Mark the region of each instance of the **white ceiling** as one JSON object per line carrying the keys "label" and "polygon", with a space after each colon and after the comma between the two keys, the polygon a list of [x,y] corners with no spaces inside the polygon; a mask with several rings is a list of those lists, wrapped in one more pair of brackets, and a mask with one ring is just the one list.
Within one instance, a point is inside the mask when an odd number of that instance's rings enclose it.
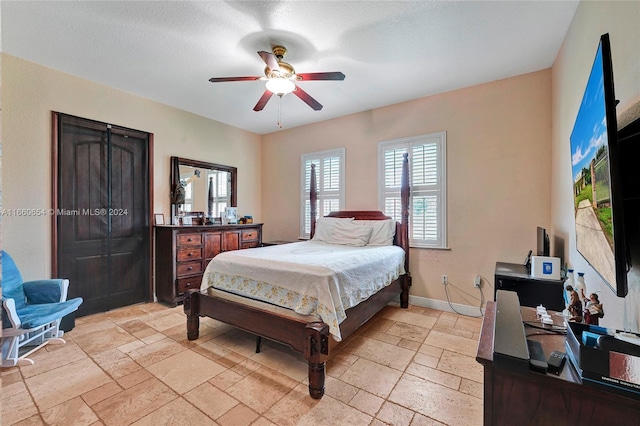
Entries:
{"label": "white ceiling", "polygon": [[297,84],[325,107],[315,112],[293,94],[282,98],[282,121],[285,129],[447,91],[548,68],[554,61],[577,7],[578,0],[552,1],[181,1],[160,2],[140,1],[3,1],[1,5],[2,49],[5,53],[260,134],[278,131],[278,98],[274,96],[261,113],[252,110],[265,89],[262,81],[209,83],[210,77],[261,76],[265,65],[256,52],[281,44],[289,50],[285,60],[299,72],[342,71],[346,76],[345,81],[306,81]]}

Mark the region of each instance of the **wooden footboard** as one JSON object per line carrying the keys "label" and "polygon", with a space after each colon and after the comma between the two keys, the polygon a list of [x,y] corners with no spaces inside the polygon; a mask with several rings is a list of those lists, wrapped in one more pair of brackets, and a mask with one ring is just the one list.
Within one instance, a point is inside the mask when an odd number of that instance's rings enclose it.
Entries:
{"label": "wooden footboard", "polygon": [[[303,354],[308,364],[309,393],[312,398],[319,399],[324,395],[326,361],[329,355],[329,326],[323,322],[307,322],[295,317],[279,314],[266,310],[192,290],[184,296],[184,311],[187,317],[187,336],[189,340],[196,340],[199,335],[199,316],[206,316],[236,327],[256,335],[287,345],[296,351]],[[343,339],[347,337],[365,323],[391,301],[400,297],[401,301],[408,298],[408,276],[401,277],[365,301],[346,311],[347,319],[339,326]]]}

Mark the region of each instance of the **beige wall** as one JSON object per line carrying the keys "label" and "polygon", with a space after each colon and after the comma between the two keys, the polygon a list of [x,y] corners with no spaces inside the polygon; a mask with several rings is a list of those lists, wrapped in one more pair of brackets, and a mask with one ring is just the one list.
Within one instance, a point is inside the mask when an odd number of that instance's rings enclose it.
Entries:
{"label": "beige wall", "polygon": [[553,67],[552,76],[552,115],[553,119],[552,146],[552,194],[551,209],[552,231],[557,243],[562,242],[561,250],[570,267],[584,272],[588,292],[598,291],[604,304],[605,316],[600,323],[608,327],[640,330],[640,276],[637,266],[630,276],[630,294],[626,299],[617,298],[576,250],[572,192],[569,139],[601,35],[605,33],[610,33],[616,98],[621,101],[617,109],[619,117],[640,99],[640,9],[640,2],[588,2],[581,2]]}
{"label": "beige wall", "polygon": [[298,239],[300,191],[300,155],[306,153],[340,147],[346,147],[346,209],[378,209],[378,187],[377,146],[380,141],[445,130],[447,135],[448,209],[448,243],[450,250],[412,249],[410,266],[413,279],[412,295],[442,301],[446,299],[440,278],[443,273],[449,275],[451,301],[464,305],[480,306],[480,294],[473,286],[474,277],[479,274],[483,277],[484,299],[493,299],[493,276],[496,261],[521,263],[529,250],[535,248],[535,226],[550,226],[551,102],[551,71],[543,70],[538,72],[364,112],[324,122],[265,135],[263,145],[263,171],[262,192],[265,239]]}
{"label": "beige wall", "polygon": [[[261,174],[261,137],[255,134],[57,71],[7,55],[2,55],[2,98],[4,106],[2,120],[2,207],[6,209],[19,208],[50,208],[51,201],[51,110],[154,133],[154,196],[152,213],[164,213],[167,218],[170,212],[169,197],[169,162],[172,155],[238,167],[238,209],[240,214],[251,213],[258,222],[261,218],[260,178]],[[51,276],[51,217],[6,217],[2,217],[3,247],[12,254],[27,279]]]}

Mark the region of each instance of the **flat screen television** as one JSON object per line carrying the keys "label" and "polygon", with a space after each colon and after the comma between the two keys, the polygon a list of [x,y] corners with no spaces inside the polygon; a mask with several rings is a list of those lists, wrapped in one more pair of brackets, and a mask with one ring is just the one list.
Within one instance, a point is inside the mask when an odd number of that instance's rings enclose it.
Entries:
{"label": "flat screen television", "polygon": [[537,227],[537,246],[536,250],[537,256],[550,256],[550,240],[545,228]]}
{"label": "flat screen television", "polygon": [[623,218],[623,207],[619,153],[617,134],[616,105],[609,34],[603,34],[601,38],[570,139],[574,205],[575,213],[576,247],[578,251],[620,298],[627,294],[627,275],[628,267]]}

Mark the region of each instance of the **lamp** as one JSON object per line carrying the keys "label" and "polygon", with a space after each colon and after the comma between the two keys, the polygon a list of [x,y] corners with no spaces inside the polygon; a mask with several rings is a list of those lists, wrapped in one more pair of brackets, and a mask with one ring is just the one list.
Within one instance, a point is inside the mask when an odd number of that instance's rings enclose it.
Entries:
{"label": "lamp", "polygon": [[281,96],[288,94],[295,90],[295,84],[289,79],[280,77],[270,78],[272,79],[267,80],[266,85],[266,89],[275,94]]}

